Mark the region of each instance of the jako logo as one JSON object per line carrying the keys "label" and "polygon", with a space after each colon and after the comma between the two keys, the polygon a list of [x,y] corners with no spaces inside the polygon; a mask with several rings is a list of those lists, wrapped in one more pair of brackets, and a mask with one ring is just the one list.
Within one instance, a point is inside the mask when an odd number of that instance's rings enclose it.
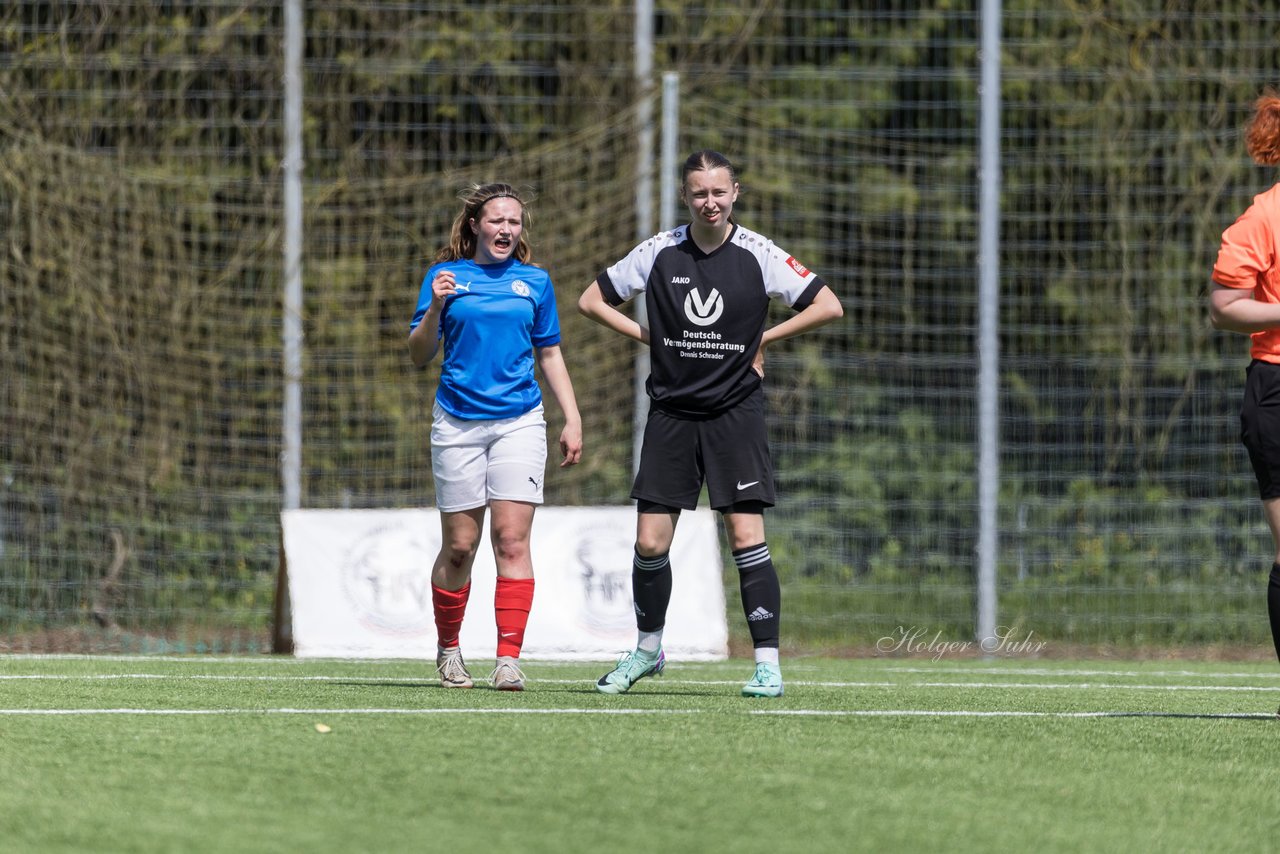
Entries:
{"label": "jako logo", "polygon": [[683,276],[673,276],[671,280],[671,284],[690,284],[690,278]]}
{"label": "jako logo", "polygon": [[688,293],[684,302],[684,311],[689,320],[697,326],[707,326],[716,322],[722,314],[724,309],[724,301],[717,289],[713,289],[707,299],[704,302],[696,288]]}

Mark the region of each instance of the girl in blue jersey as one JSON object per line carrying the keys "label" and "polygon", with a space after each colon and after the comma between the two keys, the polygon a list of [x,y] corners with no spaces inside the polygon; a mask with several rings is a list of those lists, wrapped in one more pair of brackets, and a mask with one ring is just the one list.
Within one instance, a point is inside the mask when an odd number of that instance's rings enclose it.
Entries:
{"label": "girl in blue jersey", "polygon": [[[748,697],[779,697],[784,692],[779,657],[780,584],[765,539],[763,510],[774,503],[773,470],[767,442],[763,388],[764,347],[842,317],[841,303],[824,281],[764,236],[737,225],[731,217],[739,189],[733,164],[717,151],[699,151],[690,156],[683,166],[680,193],[690,215],[689,224],[652,237],[600,274],[578,300],[582,314],[651,348],[651,372],[646,382],[650,405],[632,497],[637,500],[638,517],[632,583],[638,631],[637,649],[622,656],[616,668],[599,679],[596,690],[610,694],[624,693],[640,678],[663,671],[662,634],[672,587],[672,570],[668,555],[681,509],[693,509],[705,484],[711,506],[722,514],[739,577],[743,608],[755,649],[756,671],[741,691]],[[617,306],[639,295],[646,302],[648,329],[618,310]],[[778,299],[797,313],[766,329],[769,301]]]}
{"label": "girl in blue jersey", "polygon": [[497,661],[490,680],[497,690],[523,690],[525,679],[517,663],[533,597],[534,581],[529,542],[535,507],[542,502],[547,446],[542,400],[535,374],[535,362],[566,419],[559,440],[563,467],[578,463],[582,449],[581,421],[570,377],[562,355],[554,289],[548,273],[529,263],[531,251],[524,234],[525,205],[514,188],[502,182],[471,187],[462,197],[464,206],[453,222],[450,239],[424,277],[408,340],[412,363],[425,368],[443,343],[444,356],[434,405],[431,435],[432,466],[444,540],[432,570],[432,597],[438,635],[437,668],[444,687],[470,687],[474,684],[461,655],[458,639],[470,589],[471,570],[488,508],[497,573],[495,611],[498,632]]}

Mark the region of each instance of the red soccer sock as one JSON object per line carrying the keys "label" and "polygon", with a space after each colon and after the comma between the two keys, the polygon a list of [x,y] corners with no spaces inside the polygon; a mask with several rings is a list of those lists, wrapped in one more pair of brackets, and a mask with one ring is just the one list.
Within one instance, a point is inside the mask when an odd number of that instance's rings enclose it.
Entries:
{"label": "red soccer sock", "polygon": [[498,630],[497,657],[519,657],[534,593],[534,579],[514,579],[498,577],[496,581],[495,598],[495,616]]}
{"label": "red soccer sock", "polygon": [[432,584],[431,589],[434,614],[437,630],[439,647],[454,647],[459,645],[459,635],[470,591],[469,582],[457,591],[449,591]]}

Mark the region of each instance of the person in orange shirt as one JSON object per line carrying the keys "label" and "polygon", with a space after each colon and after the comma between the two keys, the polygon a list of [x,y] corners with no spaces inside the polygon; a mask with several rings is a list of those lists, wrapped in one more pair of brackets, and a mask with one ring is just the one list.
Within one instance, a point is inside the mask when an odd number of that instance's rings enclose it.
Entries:
{"label": "person in orange shirt", "polygon": [[[1268,612],[1275,650],[1280,659],[1280,259],[1276,258],[1280,240],[1280,182],[1255,197],[1248,209],[1225,231],[1212,275],[1212,288],[1209,298],[1209,314],[1213,328],[1250,335],[1252,341],[1241,413],[1241,436],[1255,473],[1264,510],[1276,549],[1267,589]],[[1270,166],[1280,165],[1280,93],[1269,89],[1255,102],[1253,116],[1246,130],[1246,149],[1256,164]]]}

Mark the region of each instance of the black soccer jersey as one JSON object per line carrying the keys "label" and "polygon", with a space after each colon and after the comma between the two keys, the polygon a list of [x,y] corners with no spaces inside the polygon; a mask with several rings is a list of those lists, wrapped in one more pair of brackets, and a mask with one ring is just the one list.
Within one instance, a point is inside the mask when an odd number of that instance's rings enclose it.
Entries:
{"label": "black soccer jersey", "polygon": [[703,253],[690,237],[688,224],[648,239],[597,277],[605,301],[616,307],[643,291],[648,316],[652,370],[645,386],[654,404],[673,414],[696,416],[717,413],[738,404],[760,385],[760,377],[750,368],[766,326],[769,299],[778,299],[798,311],[808,306],[825,282],[765,237],[735,224],[726,242],[709,254]]}

